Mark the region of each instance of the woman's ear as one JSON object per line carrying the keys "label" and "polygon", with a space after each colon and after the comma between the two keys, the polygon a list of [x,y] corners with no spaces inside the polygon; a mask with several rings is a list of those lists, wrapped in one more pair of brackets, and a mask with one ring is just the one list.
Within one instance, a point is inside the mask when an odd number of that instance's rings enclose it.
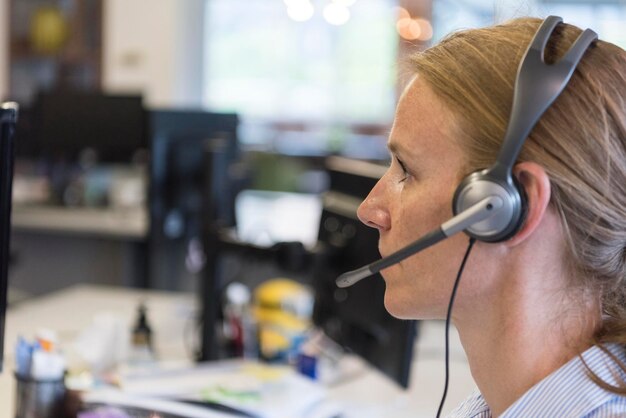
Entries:
{"label": "woman's ear", "polygon": [[551,189],[549,177],[541,165],[532,162],[523,162],[515,165],[513,169],[513,174],[517,179],[520,186],[524,189],[527,200],[526,217],[519,231],[511,238],[506,243],[513,246],[525,241],[537,228],[540,224],[543,218],[550,201],[551,193]]}

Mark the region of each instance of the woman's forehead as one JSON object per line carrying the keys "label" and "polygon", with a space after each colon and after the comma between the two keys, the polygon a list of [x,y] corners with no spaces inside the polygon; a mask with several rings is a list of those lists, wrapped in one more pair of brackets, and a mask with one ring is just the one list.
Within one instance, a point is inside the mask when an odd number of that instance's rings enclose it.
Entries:
{"label": "woman's forehead", "polygon": [[417,146],[426,146],[430,143],[437,142],[457,142],[452,139],[456,120],[440,98],[435,94],[426,81],[416,76],[402,94],[399,102],[389,143],[389,149],[402,148],[413,148]]}

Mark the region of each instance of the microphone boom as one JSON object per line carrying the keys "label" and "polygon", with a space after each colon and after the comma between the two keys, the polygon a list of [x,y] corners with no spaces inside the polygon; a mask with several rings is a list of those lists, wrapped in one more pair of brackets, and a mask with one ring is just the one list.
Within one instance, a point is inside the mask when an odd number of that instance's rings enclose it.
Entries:
{"label": "microphone boom", "polygon": [[428,233],[412,243],[390,255],[358,269],[344,273],[337,278],[336,285],[341,288],[349,287],[361,280],[379,272],[384,269],[398,263],[412,255],[417,253],[457,233],[462,231],[476,223],[483,221],[494,215],[497,211],[503,207],[503,201],[501,197],[493,195],[481,200]]}

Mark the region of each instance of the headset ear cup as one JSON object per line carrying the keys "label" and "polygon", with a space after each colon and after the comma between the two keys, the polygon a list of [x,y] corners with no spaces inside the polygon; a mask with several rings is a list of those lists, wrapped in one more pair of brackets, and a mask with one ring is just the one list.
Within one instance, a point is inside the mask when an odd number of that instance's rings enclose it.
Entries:
{"label": "headset ear cup", "polygon": [[528,199],[527,194],[524,187],[517,177],[513,175],[512,177],[514,185],[519,195],[521,204],[521,210],[519,218],[517,224],[506,239],[510,239],[517,234],[524,224],[527,218],[528,212]]}
{"label": "headset ear cup", "polygon": [[459,184],[453,198],[453,213],[457,215],[466,210],[476,203],[488,197],[499,197],[503,203],[502,207],[490,217],[469,227],[464,231],[470,236],[484,242],[500,242],[508,239],[518,232],[521,223],[519,219],[523,219],[525,193],[513,176],[509,176],[504,179],[493,176],[487,168],[470,174]]}

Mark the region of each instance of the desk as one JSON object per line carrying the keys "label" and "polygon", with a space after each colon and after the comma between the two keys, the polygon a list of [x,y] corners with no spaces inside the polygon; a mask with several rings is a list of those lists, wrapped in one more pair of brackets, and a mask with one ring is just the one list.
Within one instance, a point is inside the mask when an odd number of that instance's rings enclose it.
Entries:
{"label": "desk", "polygon": [[[197,306],[194,295],[159,291],[144,291],[93,285],[78,285],[49,295],[33,299],[12,307],[7,313],[5,344],[5,366],[0,378],[0,418],[13,418],[15,390],[12,372],[13,347],[18,334],[30,337],[38,328],[46,326],[57,330],[62,341],[69,341],[90,323],[93,316],[102,311],[114,312],[128,319],[129,328],[134,319],[137,302],[144,300],[149,308],[149,316],[155,330],[155,347],[162,359],[188,361],[189,356],[185,347],[185,328],[194,315]],[[372,418],[389,417],[399,418],[434,417],[443,390],[444,372],[443,354],[444,330],[442,321],[424,321],[421,328],[421,337],[417,342],[414,362],[411,374],[411,387],[404,392],[381,374],[363,364],[357,364],[358,373],[352,380],[327,388],[327,402],[346,410],[346,417]],[[466,359],[461,349],[457,334],[453,331],[451,335],[451,380],[445,411],[450,411],[473,390],[474,386]]]}
{"label": "desk", "polygon": [[113,313],[127,319],[129,331],[134,320],[138,303],[144,301],[149,310],[148,314],[151,322],[155,328],[155,349],[163,359],[180,360],[189,359],[185,345],[186,338],[190,338],[185,333],[186,327],[193,319],[196,303],[193,295],[170,292],[134,290],[115,287],[91,285],[77,285],[66,289],[20,303],[8,310],[6,320],[5,345],[5,363],[0,378],[0,418],[13,418],[15,391],[15,385],[12,373],[13,369],[14,347],[18,334],[31,339],[38,329],[46,327],[56,330],[61,342],[72,341],[80,331],[89,325],[96,314],[106,312]]}

